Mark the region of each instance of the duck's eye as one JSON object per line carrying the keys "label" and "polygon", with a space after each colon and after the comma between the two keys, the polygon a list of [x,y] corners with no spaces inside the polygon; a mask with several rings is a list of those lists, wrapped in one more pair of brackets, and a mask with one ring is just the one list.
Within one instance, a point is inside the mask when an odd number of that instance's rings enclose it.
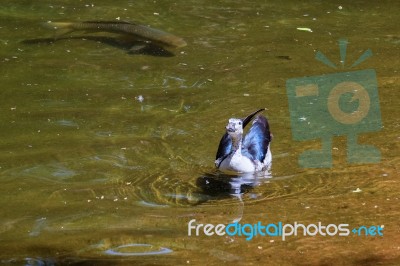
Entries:
{"label": "duck's eye", "polygon": [[239,125],[242,125],[242,122],[240,120]]}

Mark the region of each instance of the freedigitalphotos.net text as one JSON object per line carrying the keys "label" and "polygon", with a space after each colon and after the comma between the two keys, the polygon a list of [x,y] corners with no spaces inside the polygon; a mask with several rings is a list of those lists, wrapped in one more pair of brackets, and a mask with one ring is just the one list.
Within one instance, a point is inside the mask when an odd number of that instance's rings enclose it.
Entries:
{"label": "freedigitalphotos.net text", "polygon": [[201,234],[208,236],[214,236],[212,235],[222,236],[226,235],[231,236],[244,236],[248,241],[253,239],[256,236],[281,237],[284,242],[288,236],[296,236],[300,235],[307,236],[314,236],[318,235],[323,236],[348,236],[352,232],[357,235],[374,236],[383,236],[383,226],[363,226],[349,230],[349,224],[329,224],[325,225],[321,222],[305,225],[301,223],[295,222],[292,224],[284,224],[281,222],[264,224],[260,221],[254,224],[248,224],[232,223],[227,225],[223,224],[196,224],[196,219],[191,219],[188,224],[188,236],[198,236]]}

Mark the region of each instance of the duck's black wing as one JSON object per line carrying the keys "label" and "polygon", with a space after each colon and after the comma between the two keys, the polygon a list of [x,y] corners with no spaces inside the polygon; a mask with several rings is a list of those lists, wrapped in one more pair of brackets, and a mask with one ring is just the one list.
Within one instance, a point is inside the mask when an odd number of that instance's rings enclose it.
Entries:
{"label": "duck's black wing", "polygon": [[252,120],[254,116],[260,112],[264,111],[265,110],[267,109],[265,108],[261,108],[263,109],[260,109],[247,116],[246,118],[242,119],[243,123],[243,129],[245,128],[248,123]]}
{"label": "duck's black wing", "polygon": [[232,145],[232,141],[231,138],[228,133],[225,133],[221,139],[219,145],[218,150],[216,156],[216,164],[218,168],[220,164],[227,156],[228,156],[231,150]]}
{"label": "duck's black wing", "polygon": [[263,162],[268,149],[269,144],[271,140],[271,135],[267,119],[263,116],[258,116],[253,122],[252,126],[247,134],[244,139],[243,144],[242,151],[244,155],[253,160],[257,160]]}

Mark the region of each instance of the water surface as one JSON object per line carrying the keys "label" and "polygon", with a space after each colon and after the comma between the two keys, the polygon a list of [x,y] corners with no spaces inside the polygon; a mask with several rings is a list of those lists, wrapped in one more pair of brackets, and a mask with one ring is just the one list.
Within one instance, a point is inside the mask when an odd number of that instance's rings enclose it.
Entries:
{"label": "water surface", "polygon": [[[223,263],[299,265],[320,264],[400,264],[399,209],[399,120],[398,116],[399,58],[399,5],[395,0],[376,3],[360,1],[347,4],[335,1],[322,2],[274,1],[119,1],[43,1],[5,1],[0,9],[0,62],[1,85],[0,178],[0,262],[11,264],[70,263],[105,264],[158,264],[162,265],[199,264],[219,265]],[[348,38],[347,60],[352,63],[368,48],[375,54],[353,70],[376,69],[382,120],[381,131],[362,134],[359,141],[377,146],[381,152],[381,161],[375,164],[353,165],[346,162],[346,137],[333,138],[334,167],[326,169],[301,169],[296,159],[303,150],[320,147],[320,140],[301,142],[292,140],[285,84],[287,79],[341,72],[313,59],[317,50],[321,51],[338,65],[340,60],[337,42],[341,38]],[[228,191],[203,191],[204,177],[214,177],[214,156],[228,117],[243,117],[261,107],[266,107],[274,138],[271,147],[274,159],[270,178],[262,180],[239,196],[231,196]],[[129,54],[126,47],[95,34],[93,38],[63,38],[54,42],[31,40],[54,37],[54,33],[40,26],[45,21],[95,20],[133,20],[182,36],[189,44],[181,50],[169,50],[173,56],[164,56],[158,53]],[[241,223],[274,222],[295,223],[346,223],[356,226],[384,225],[384,237],[321,237],[292,237],[283,242],[280,238],[257,237],[247,242],[244,237],[188,236],[187,225],[191,218],[203,223],[226,224],[241,218]],[[312,32],[296,29],[309,28]]]}

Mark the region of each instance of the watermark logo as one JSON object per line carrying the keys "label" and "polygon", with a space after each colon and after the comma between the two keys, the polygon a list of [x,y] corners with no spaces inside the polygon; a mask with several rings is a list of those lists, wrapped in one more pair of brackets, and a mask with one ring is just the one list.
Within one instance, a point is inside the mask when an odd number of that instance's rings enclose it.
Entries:
{"label": "watermark logo", "polygon": [[[289,79],[286,84],[290,113],[292,135],[295,140],[302,141],[318,139],[322,139],[322,150],[305,150],[299,157],[299,165],[304,168],[325,168],[332,167],[332,136],[347,136],[347,162],[352,163],[376,163],[380,161],[380,152],[375,146],[358,144],[357,138],[360,133],[379,131],[381,127],[381,117],[379,103],[376,73],[373,69],[362,70],[342,72],[324,75]],[[347,40],[339,40],[340,54],[342,67],[345,69]],[[372,56],[372,52],[369,48],[348,68],[353,68]],[[322,52],[316,52],[316,59],[332,68],[337,69],[336,65],[329,60]]]}
{"label": "watermark logo", "polygon": [[260,221],[254,224],[242,224],[237,222],[226,225],[224,224],[208,224],[196,223],[196,219],[193,219],[188,222],[188,236],[197,236],[201,235],[210,236],[233,236],[244,237],[248,242],[257,236],[264,237],[280,237],[284,241],[291,236],[314,236],[318,235],[326,237],[341,236],[348,236],[351,234],[358,236],[368,236],[372,237],[383,236],[384,225],[379,225],[354,227],[351,231],[349,224],[329,224],[325,225],[321,222],[314,224],[304,224],[296,222],[292,224],[280,222],[276,223],[268,223],[266,224]]}

